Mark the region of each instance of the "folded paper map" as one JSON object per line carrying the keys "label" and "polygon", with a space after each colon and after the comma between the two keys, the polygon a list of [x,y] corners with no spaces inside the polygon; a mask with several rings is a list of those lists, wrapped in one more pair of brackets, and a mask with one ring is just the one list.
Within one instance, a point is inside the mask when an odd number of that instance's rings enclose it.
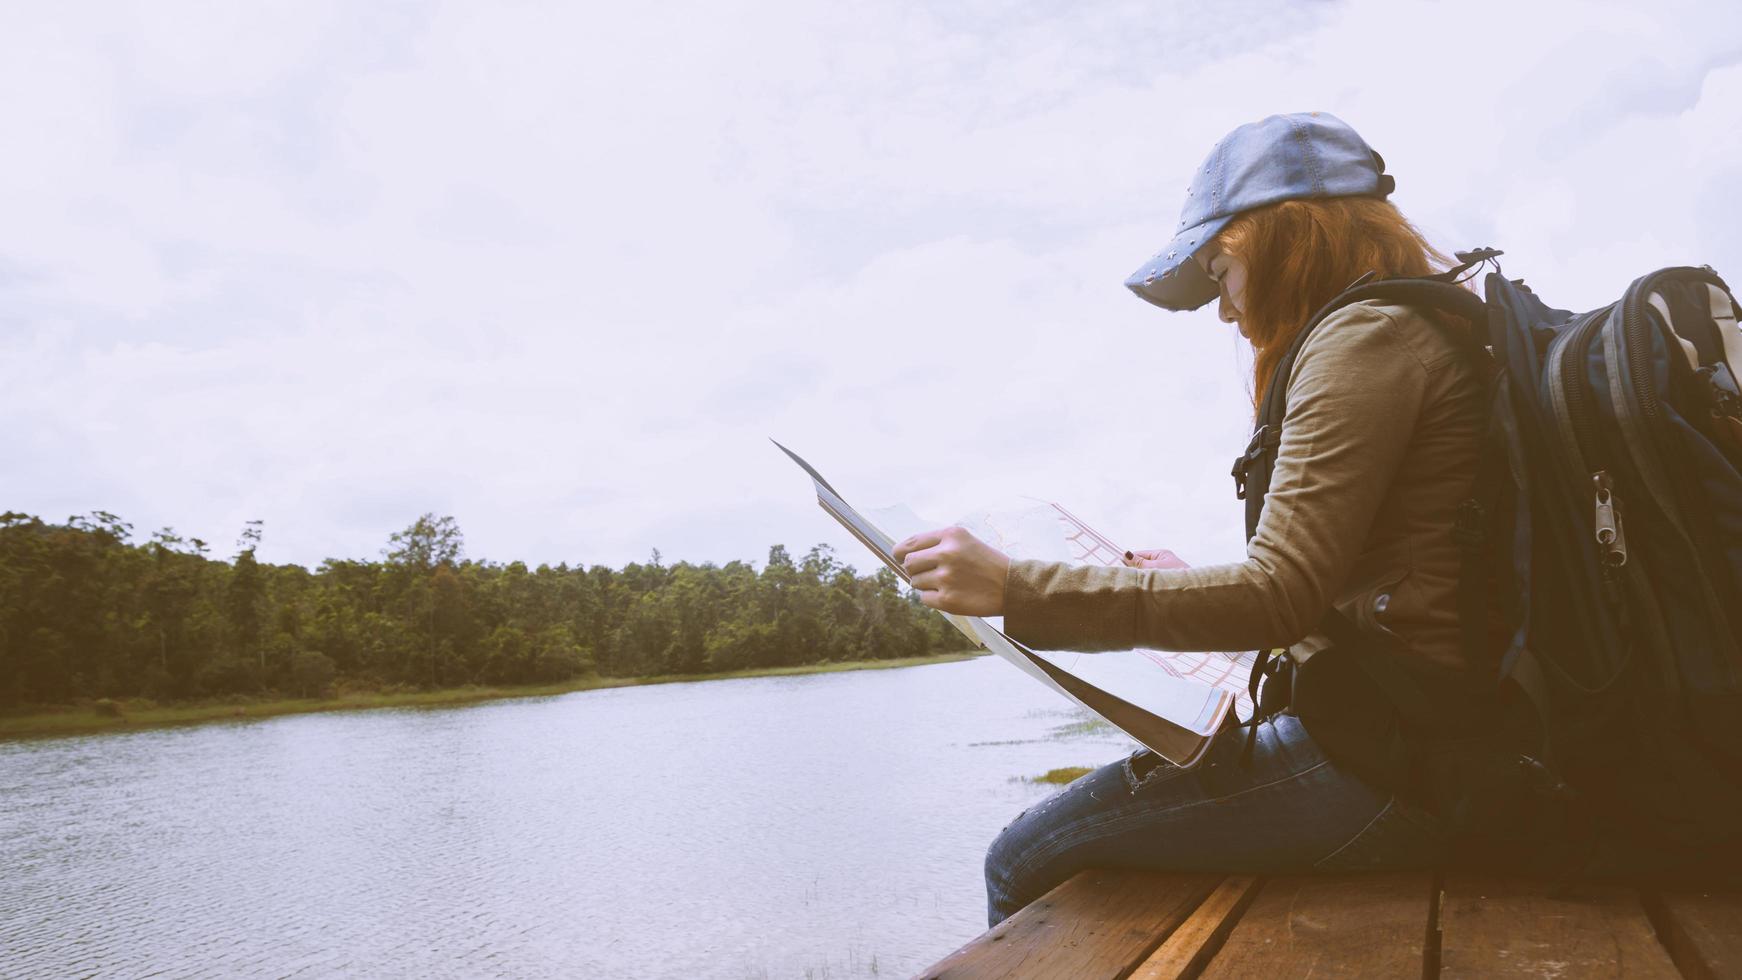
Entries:
{"label": "folded paper map", "polygon": [[[999,656],[1110,723],[1175,764],[1189,768],[1201,759],[1213,736],[1234,713],[1250,718],[1253,708],[1245,685],[1255,654],[1191,653],[1139,650],[1089,653],[1033,650],[1005,635],[998,619],[942,614],[974,643]],[[984,512],[955,523],[1012,557],[1101,565],[1120,565],[1124,550],[1055,503],[1036,501],[1033,507],[1006,512]],[[910,577],[893,556],[894,543],[912,534],[947,525],[923,520],[902,504],[862,513],[854,508],[806,461],[776,441],[775,445],[810,475],[820,505],[906,583]]]}

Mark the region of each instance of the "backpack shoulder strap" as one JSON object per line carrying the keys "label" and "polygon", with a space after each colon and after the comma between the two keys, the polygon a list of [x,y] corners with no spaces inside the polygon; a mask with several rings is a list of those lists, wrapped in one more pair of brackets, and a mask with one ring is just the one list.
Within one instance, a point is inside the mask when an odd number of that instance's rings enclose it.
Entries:
{"label": "backpack shoulder strap", "polygon": [[[1457,253],[1462,264],[1436,276],[1372,281],[1365,275],[1318,310],[1296,336],[1268,379],[1251,440],[1232,468],[1237,498],[1245,501],[1247,539],[1254,537],[1271,479],[1283,421],[1287,411],[1287,382],[1303,347],[1323,321],[1342,308],[1358,302],[1376,300],[1432,311],[1442,311],[1467,320],[1479,330],[1487,329],[1487,308],[1482,298],[1454,283],[1457,276],[1501,253],[1491,248]],[[1470,356],[1487,358],[1479,333],[1461,330],[1431,315],[1427,319]]]}

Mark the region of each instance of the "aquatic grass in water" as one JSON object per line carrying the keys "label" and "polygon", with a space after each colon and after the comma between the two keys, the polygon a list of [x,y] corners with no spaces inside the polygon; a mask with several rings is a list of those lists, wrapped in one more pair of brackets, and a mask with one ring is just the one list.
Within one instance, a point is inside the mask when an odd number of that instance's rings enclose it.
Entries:
{"label": "aquatic grass in water", "polygon": [[1063,724],[1055,725],[1042,738],[984,740],[967,743],[968,747],[991,747],[1059,741],[1082,740],[1092,741],[1101,740],[1133,744],[1128,736],[1113,725],[1079,708],[1066,710],[1051,709],[1028,712],[1027,717],[1033,718],[1056,717],[1067,717],[1073,720]]}
{"label": "aquatic grass in water", "polygon": [[1024,777],[1022,781],[1032,783],[1062,785],[1067,784],[1093,771],[1094,767],[1077,766],[1054,768],[1039,776],[1033,777]]}
{"label": "aquatic grass in water", "polygon": [[1123,736],[1115,726],[1099,718],[1093,717],[1085,717],[1077,721],[1054,727],[1049,734],[1049,738],[1059,740],[1074,738],[1113,736]]}

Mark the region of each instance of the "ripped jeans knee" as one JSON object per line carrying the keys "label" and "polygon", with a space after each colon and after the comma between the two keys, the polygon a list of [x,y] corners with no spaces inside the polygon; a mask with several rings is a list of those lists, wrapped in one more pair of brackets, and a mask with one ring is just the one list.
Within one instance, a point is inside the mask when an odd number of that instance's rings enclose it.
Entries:
{"label": "ripped jeans knee", "polygon": [[1185,771],[1148,748],[1141,748],[1129,755],[1122,763],[1122,771],[1127,791],[1135,794],[1150,784],[1170,778]]}

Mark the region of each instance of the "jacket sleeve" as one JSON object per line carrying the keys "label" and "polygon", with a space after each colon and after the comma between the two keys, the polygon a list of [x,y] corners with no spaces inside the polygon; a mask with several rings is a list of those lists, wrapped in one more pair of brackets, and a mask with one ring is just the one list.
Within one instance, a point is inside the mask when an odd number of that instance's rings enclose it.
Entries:
{"label": "jacket sleeve", "polygon": [[1243,562],[1186,569],[1140,569],[1013,560],[1007,580],[1005,632],[1037,649],[1108,650],[1141,647],[1168,650],[1236,651],[1285,647],[1313,630],[1348,576],[1408,446],[1425,398],[1427,368],[1399,334],[1405,328],[1376,306],[1354,303],[1326,319],[1304,345],[1288,382],[1288,403],[1271,484],[1259,525]]}

